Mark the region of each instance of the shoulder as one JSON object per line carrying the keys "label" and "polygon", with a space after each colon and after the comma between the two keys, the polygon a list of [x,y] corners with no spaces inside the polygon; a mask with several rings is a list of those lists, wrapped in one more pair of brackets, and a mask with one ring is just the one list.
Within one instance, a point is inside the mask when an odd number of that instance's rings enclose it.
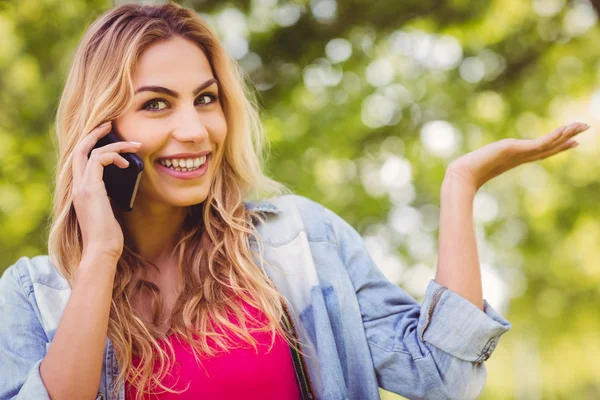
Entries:
{"label": "shoulder", "polygon": [[[52,264],[47,255],[39,255],[31,258],[23,256],[6,269],[0,278],[0,296],[7,308],[5,309],[6,315],[18,315],[22,319],[26,319],[25,310],[29,309],[35,316],[47,334],[56,329],[58,321],[70,294],[70,287],[67,281],[63,278]],[[15,313],[14,309],[20,309],[19,313]],[[2,309],[2,304],[0,304],[0,312]]]}
{"label": "shoulder", "polygon": [[42,285],[57,290],[68,289],[69,285],[66,279],[59,273],[50,260],[49,255],[38,255],[32,258],[24,256],[20,258],[12,265],[7,268],[2,276],[3,280],[8,280],[14,283],[18,283],[27,294],[34,290],[35,286]]}
{"label": "shoulder", "polygon": [[309,241],[334,241],[333,220],[338,217],[330,210],[318,203],[305,197],[294,194],[290,194],[253,202],[246,202],[247,209],[263,213],[265,219],[257,228],[266,242],[272,245],[284,244],[292,240],[302,233],[306,235]]}
{"label": "shoulder", "polygon": [[315,211],[325,209],[323,206],[316,202],[303,196],[292,194],[287,194],[279,196],[255,201],[249,201],[245,202],[246,209],[275,214],[280,214],[291,211],[300,210]]}

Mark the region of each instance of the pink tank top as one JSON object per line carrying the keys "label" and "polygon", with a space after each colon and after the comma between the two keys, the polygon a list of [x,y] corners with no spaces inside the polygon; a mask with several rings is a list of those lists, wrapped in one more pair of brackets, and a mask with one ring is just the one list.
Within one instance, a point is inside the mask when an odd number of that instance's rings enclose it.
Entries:
{"label": "pink tank top", "polygon": [[[269,352],[271,341],[270,333],[262,332],[250,334],[258,341],[258,355],[249,344],[239,339],[230,339],[241,346],[226,352],[221,352],[215,357],[201,359],[201,365],[197,364],[190,345],[173,334],[166,339],[172,343],[175,354],[175,361],[162,383],[177,390],[183,390],[189,384],[188,390],[180,394],[166,392],[156,395],[145,395],[144,400],[225,399],[237,400],[242,399],[270,400],[300,399],[300,391],[296,380],[289,346],[281,336],[277,335],[273,346]],[[246,310],[262,322],[267,320],[262,312],[244,303]],[[135,400],[136,390],[126,382],[125,389],[125,397],[129,400]],[[140,360],[135,356],[132,363],[137,366]]]}

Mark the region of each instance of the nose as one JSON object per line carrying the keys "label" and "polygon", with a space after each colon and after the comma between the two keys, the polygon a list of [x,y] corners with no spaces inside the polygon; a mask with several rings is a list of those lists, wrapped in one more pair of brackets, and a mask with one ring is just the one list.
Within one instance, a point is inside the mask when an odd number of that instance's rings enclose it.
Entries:
{"label": "nose", "polygon": [[177,123],[176,127],[173,131],[173,137],[180,142],[202,143],[208,136],[208,129],[203,118],[207,118],[200,113],[199,114],[197,109],[193,107],[187,107],[175,116]]}

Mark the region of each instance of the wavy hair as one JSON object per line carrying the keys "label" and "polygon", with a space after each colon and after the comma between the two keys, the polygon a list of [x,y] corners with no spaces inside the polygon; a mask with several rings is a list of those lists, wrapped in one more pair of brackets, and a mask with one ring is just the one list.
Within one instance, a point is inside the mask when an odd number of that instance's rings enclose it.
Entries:
{"label": "wavy hair", "polygon": [[[126,380],[138,390],[138,398],[159,388],[163,391],[178,393],[160,383],[172,364],[174,353],[171,345],[157,328],[160,323],[169,322],[170,330],[192,344],[197,361],[229,348],[237,338],[257,349],[256,340],[249,334],[253,331],[271,332],[272,343],[278,333],[291,345],[298,346],[281,325],[284,300],[264,272],[261,241],[254,223],[264,221],[264,214],[244,208],[244,199],[257,195],[289,193],[288,188],[264,175],[263,168],[268,144],[261,125],[257,103],[237,63],[228,54],[211,28],[196,12],[173,3],[156,6],[129,4],[110,9],[91,24],[75,52],[60,101],[56,119],[57,168],[48,249],[51,261],[71,285],[82,256],[83,242],[72,200],[72,174],[73,148],[95,127],[105,121],[114,120],[132,105],[134,94],[133,79],[136,63],[143,51],[156,42],[179,36],[193,42],[204,52],[220,85],[222,104],[228,128],[223,151],[206,200],[189,208],[172,255],[178,254],[182,288],[170,316],[162,316],[162,296],[157,285],[145,279],[145,270],[157,267],[137,253],[124,228],[125,242],[115,275],[108,331],[121,370],[112,390],[118,392]],[[267,322],[260,322],[245,312],[241,300],[265,313]],[[151,305],[152,319],[146,318],[134,306],[140,300]],[[258,244],[258,262],[253,259],[252,240]],[[161,365],[158,373],[153,372],[154,363]],[[139,357],[141,363],[134,365],[133,356]]]}

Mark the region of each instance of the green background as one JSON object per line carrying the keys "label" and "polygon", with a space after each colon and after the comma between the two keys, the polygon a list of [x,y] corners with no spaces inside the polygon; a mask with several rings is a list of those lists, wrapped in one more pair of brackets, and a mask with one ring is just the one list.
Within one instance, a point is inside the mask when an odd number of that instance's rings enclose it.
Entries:
{"label": "green background", "polygon": [[[559,125],[581,120],[593,127],[579,137],[582,145],[567,153],[511,171],[482,187],[474,206],[486,299],[514,324],[487,363],[488,381],[482,399],[600,399],[600,274],[599,157],[596,127],[600,112],[600,73],[597,11],[591,2],[555,0],[455,0],[449,1],[415,0],[214,1],[179,2],[193,7],[207,18],[256,88],[263,112],[262,117],[272,144],[268,173],[298,193],[319,202],[338,213],[362,233],[375,260],[388,277],[420,300],[436,266],[439,191],[446,165],[456,157],[503,137],[532,138],[549,132]],[[55,153],[51,143],[54,116],[73,51],[89,23],[113,4],[105,0],[20,0],[0,4],[0,272],[21,257],[46,253]],[[399,397],[381,392],[386,400]]]}

